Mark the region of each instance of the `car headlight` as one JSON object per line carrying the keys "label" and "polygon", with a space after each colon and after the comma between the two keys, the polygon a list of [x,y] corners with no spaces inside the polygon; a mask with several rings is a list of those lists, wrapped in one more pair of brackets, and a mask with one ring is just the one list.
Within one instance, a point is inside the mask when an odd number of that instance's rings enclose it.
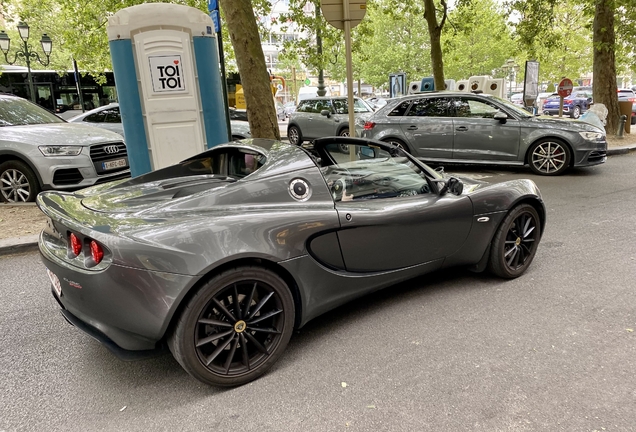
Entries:
{"label": "car headlight", "polygon": [[583,139],[591,141],[598,141],[603,140],[605,136],[604,135],[603,133],[595,132],[579,132],[579,133]]}
{"label": "car headlight", "polygon": [[41,151],[44,156],[74,156],[80,154],[82,147],[80,146],[60,146],[49,145],[45,146],[39,146],[39,150]]}

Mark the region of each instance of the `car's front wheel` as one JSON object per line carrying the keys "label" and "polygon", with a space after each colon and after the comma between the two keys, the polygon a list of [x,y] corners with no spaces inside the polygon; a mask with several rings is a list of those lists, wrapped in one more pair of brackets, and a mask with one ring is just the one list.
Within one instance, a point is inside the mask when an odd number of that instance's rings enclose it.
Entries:
{"label": "car's front wheel", "polygon": [[190,375],[207,384],[223,386],[242,385],[257,378],[267,371],[281,355],[289,341],[293,330],[295,313],[293,299],[289,288],[279,276],[268,270],[257,267],[237,267],[216,275],[203,285],[187,303],[168,339],[168,345],[175,358]]}
{"label": "car's front wheel", "polygon": [[540,175],[560,175],[568,168],[570,163],[571,153],[568,146],[561,142],[555,140],[547,139],[536,142],[530,147],[528,161],[530,167],[533,172]]}
{"label": "car's front wheel", "polygon": [[581,110],[580,106],[574,106],[571,113],[571,118],[577,119],[579,118],[581,114]]}
{"label": "car's front wheel", "polygon": [[292,145],[298,145],[302,144],[303,140],[302,135],[300,129],[296,126],[290,126],[288,129],[288,133],[287,133],[289,141]]}
{"label": "car's front wheel", "polygon": [[29,166],[20,161],[15,160],[11,160],[0,164],[0,196],[4,202],[29,202],[34,201],[40,190],[40,186],[36,176]]}
{"label": "car's front wheel", "polygon": [[528,204],[521,204],[511,210],[499,227],[492,242],[488,267],[490,272],[500,277],[509,279],[518,277],[525,272],[530,265],[535,255],[540,239],[540,221],[539,216],[535,208]]}

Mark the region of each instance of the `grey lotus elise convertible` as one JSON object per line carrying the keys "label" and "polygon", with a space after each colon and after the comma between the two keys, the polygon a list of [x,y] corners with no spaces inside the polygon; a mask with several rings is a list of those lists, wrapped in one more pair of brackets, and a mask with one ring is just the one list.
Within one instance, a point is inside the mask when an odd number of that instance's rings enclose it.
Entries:
{"label": "grey lotus elise convertible", "polygon": [[498,184],[475,183],[438,173],[393,145],[367,139],[332,137],[317,140],[306,148],[272,140],[250,139],[221,145],[172,166],[131,179],[95,186],[75,193],[47,191],[38,196],[37,203],[49,219],[39,238],[39,248],[64,318],[98,340],[122,358],[143,357],[166,345],[188,373],[205,383],[226,386],[245,384],[263,374],[282,354],[293,332],[313,318],[359,296],[438,269],[464,265],[476,271],[487,270],[505,279],[520,276],[533,261],[545,224],[545,209],[538,188],[531,180],[516,180]]}

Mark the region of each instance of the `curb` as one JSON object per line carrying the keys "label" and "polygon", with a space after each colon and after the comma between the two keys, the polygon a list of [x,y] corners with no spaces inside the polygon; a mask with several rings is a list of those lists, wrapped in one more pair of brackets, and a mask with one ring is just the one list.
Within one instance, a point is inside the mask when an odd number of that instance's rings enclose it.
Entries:
{"label": "curb", "polygon": [[[38,241],[39,235],[35,235],[18,237],[16,238],[0,239],[0,256],[33,251],[38,249]],[[607,148],[607,156],[628,154],[632,151],[636,151],[636,145],[628,145],[619,147]],[[10,204],[13,205],[33,205],[36,203],[21,203],[19,204]]]}
{"label": "curb", "polygon": [[24,236],[13,238],[4,239],[0,239],[0,256],[6,255],[10,255],[24,252],[28,252],[33,251],[38,249],[38,241],[39,235],[35,233],[34,235]]}
{"label": "curb", "polygon": [[629,145],[625,146],[622,146],[610,148],[608,147],[606,154],[609,156],[626,154],[632,151],[636,150],[636,145]]}

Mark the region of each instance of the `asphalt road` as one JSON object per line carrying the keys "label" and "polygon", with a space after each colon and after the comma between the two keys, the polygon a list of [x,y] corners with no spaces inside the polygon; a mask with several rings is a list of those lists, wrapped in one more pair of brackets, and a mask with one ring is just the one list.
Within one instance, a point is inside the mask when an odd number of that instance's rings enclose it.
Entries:
{"label": "asphalt road", "polygon": [[190,378],[168,354],[146,361],[120,362],[99,344],[64,322],[50,293],[49,282],[36,253],[0,257],[0,344],[2,351],[0,358],[0,431],[233,431],[630,431],[636,429],[636,245],[636,154],[612,157],[604,166],[575,170],[559,178],[536,177],[524,170],[445,168],[449,171],[496,181],[530,176],[539,184],[548,208],[548,225],[533,265],[525,275],[511,282],[458,270],[441,272],[382,291],[317,318],[295,335],[282,359],[268,374],[251,384],[229,390],[208,387]]}

